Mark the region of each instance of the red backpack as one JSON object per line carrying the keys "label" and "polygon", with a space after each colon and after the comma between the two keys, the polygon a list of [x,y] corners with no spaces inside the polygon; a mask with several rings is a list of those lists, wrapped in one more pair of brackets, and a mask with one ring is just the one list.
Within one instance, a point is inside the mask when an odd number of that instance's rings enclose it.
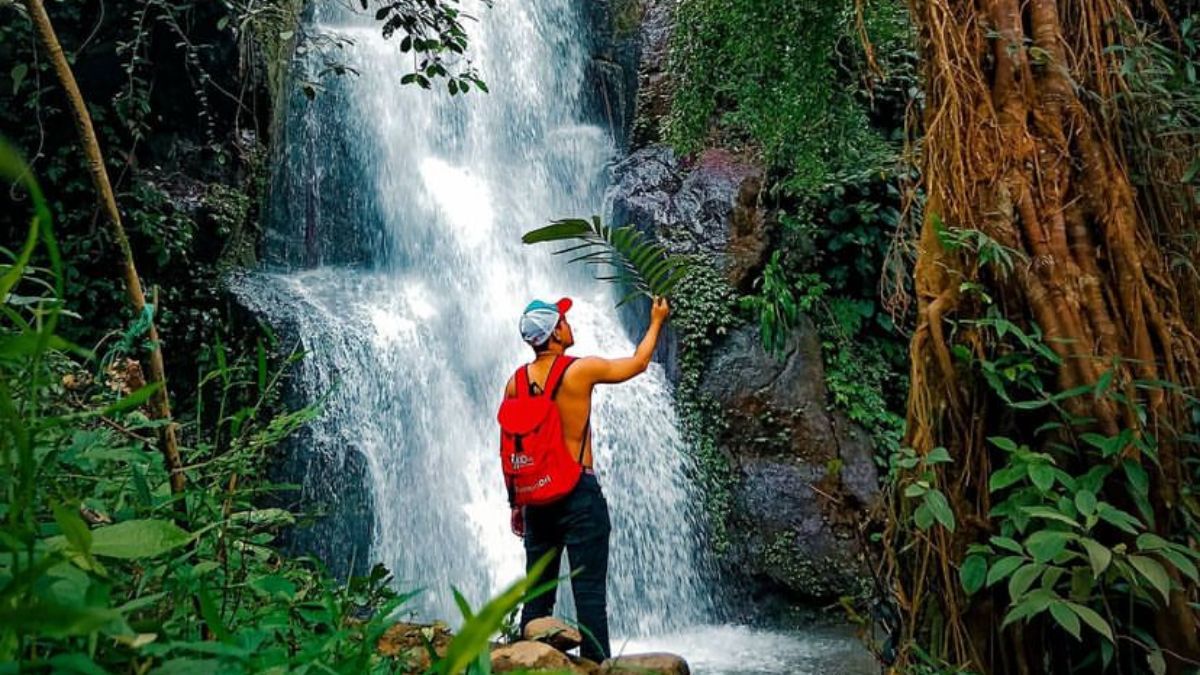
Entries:
{"label": "red backpack", "polygon": [[566,369],[576,359],[561,355],[552,363],[545,386],[539,395],[531,394],[527,366],[521,367],[515,374],[516,397],[503,400],[497,417],[501,428],[501,461],[510,502],[513,506],[544,505],[565,497],[577,484],[583,471],[582,462],[583,442],[577,459],[568,450],[564,440],[561,417],[554,400]]}

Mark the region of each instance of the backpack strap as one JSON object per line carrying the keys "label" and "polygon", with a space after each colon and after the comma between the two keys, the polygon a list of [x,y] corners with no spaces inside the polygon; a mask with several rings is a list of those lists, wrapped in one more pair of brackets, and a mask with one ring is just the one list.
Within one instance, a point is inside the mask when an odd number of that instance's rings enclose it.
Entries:
{"label": "backpack strap", "polygon": [[515,380],[516,398],[528,397],[530,394],[530,386],[526,367],[522,366],[516,371]]}
{"label": "backpack strap", "polygon": [[571,365],[576,361],[575,357],[565,356],[557,357],[551,366],[544,390],[550,392],[552,401],[556,396],[561,386],[563,378],[567,369]]}
{"label": "backpack strap", "polygon": [[[559,358],[552,364],[550,373],[547,382],[547,388],[551,393],[552,400],[555,398],[562,384],[567,369],[577,360],[575,357],[564,356]],[[577,463],[582,464],[583,455],[590,433],[590,414],[589,414],[584,427],[577,457]],[[561,362],[561,368],[558,367]]]}
{"label": "backpack strap", "polygon": [[582,433],[582,439],[580,445],[577,461],[581,466],[585,448],[590,437],[590,412],[585,423],[584,429]]}

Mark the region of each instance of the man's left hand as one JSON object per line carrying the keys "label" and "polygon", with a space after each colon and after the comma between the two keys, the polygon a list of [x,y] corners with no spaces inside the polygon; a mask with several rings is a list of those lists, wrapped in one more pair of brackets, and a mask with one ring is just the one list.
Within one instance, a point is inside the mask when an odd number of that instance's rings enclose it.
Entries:
{"label": "man's left hand", "polygon": [[510,521],[512,532],[517,536],[523,538],[525,535],[525,526],[522,507],[513,507],[511,513],[511,521]]}

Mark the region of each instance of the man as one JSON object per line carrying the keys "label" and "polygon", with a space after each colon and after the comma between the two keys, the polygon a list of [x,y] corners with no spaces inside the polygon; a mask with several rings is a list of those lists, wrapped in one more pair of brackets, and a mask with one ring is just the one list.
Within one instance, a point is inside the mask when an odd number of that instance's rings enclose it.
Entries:
{"label": "man", "polygon": [[[524,538],[527,569],[553,548],[556,552],[538,584],[554,579],[559,571],[562,550],[565,546],[570,568],[577,573],[570,581],[579,621],[584,634],[581,656],[599,663],[610,656],[606,599],[606,589],[610,526],[607,504],[594,472],[590,424],[590,404],[594,385],[624,382],[643,372],[648,366],[670,307],[664,298],[653,299],[649,328],[631,357],[609,359],[591,356],[571,361],[559,377],[553,399],[561,418],[564,443],[583,464],[583,473],[573,490],[560,500],[540,506],[513,507],[512,526],[514,533]],[[535,300],[527,306],[520,320],[521,337],[534,348],[535,358],[525,367],[531,395],[543,392],[555,361],[574,344],[573,331],[565,316],[572,303],[566,297],[553,304]],[[522,631],[531,620],[553,614],[555,595],[552,591],[530,601],[523,609],[521,620]],[[517,397],[517,376],[512,376],[506,385],[505,398]]]}

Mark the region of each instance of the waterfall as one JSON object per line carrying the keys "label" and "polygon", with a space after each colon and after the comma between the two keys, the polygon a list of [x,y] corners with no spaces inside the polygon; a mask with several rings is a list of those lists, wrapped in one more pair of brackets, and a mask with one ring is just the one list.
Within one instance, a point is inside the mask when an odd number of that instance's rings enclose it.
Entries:
{"label": "waterfall", "polygon": [[[615,148],[609,131],[585,122],[584,91],[588,54],[582,4],[571,0],[526,0],[475,11],[481,20],[470,25],[470,54],[491,92],[455,96],[398,84],[413,60],[380,35],[379,24],[332,2],[315,6],[306,29],[344,46],[311,51],[302,67],[315,74],[331,51],[359,74],[331,79],[312,100],[296,92],[284,122],[280,160],[273,181],[266,268],[237,281],[236,290],[250,308],[300,340],[307,355],[295,371],[295,387],[309,401],[324,397],[323,414],[292,446],[302,461],[306,494],[333,502],[334,524],[313,530],[309,544],[329,559],[383,562],[404,588],[426,588],[413,607],[425,618],[457,618],[450,590],[454,586],[477,605],[523,574],[523,548],[510,531],[499,462],[496,412],[507,377],[532,355],[517,334],[518,316],[529,299],[571,296],[576,355],[625,356],[636,346],[614,310],[616,291],[565,265],[544,248],[523,247],[520,233],[555,218],[599,213]],[[649,635],[713,621],[695,493],[668,382],[658,364],[624,385],[597,387],[592,420],[596,467],[613,514],[609,601],[615,636]]]}

